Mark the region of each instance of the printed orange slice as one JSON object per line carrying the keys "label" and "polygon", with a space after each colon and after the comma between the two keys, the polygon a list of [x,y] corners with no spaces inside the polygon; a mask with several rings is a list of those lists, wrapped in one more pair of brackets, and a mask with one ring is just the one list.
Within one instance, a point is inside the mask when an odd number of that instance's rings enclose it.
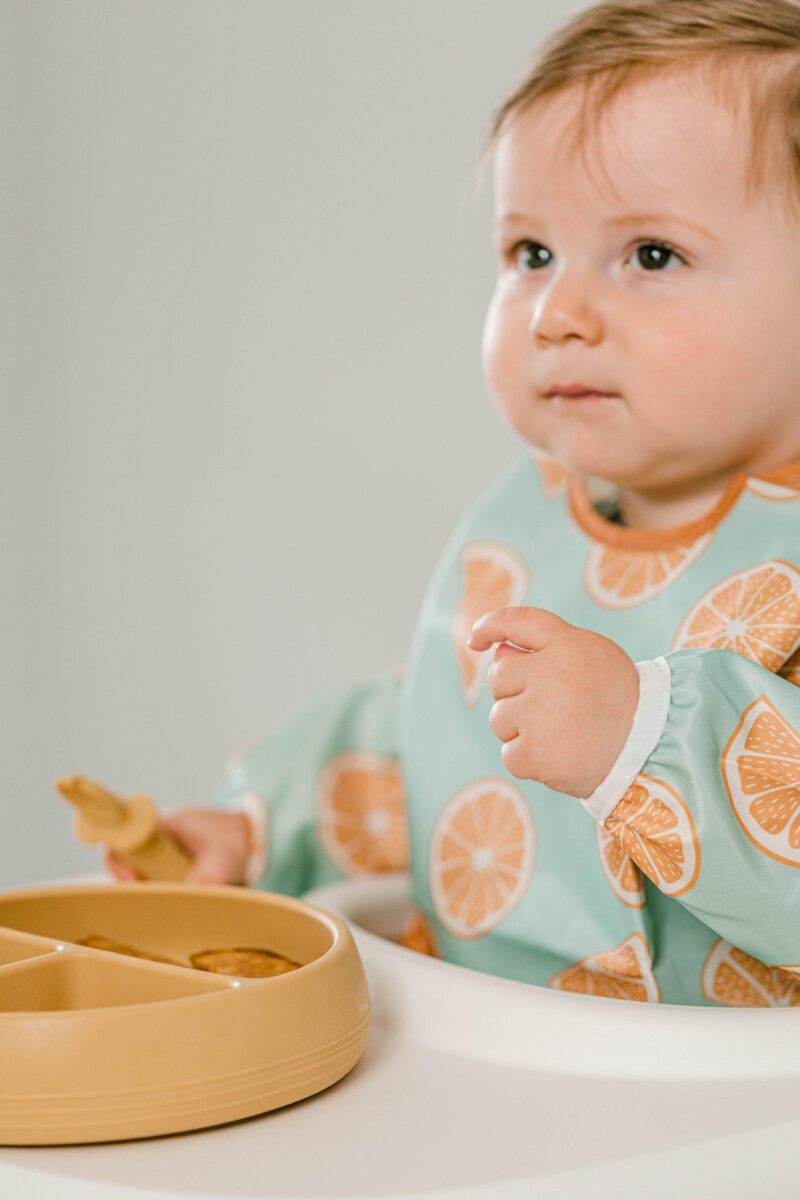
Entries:
{"label": "printed orange slice", "polygon": [[434,928],[432,924],[421,910],[414,908],[409,916],[400,939],[400,944],[407,948],[432,957],[440,957],[438,942]]}
{"label": "printed orange slice", "polygon": [[800,498],[800,486],[796,487],[786,484],[778,483],[756,477],[749,477],[746,482],[746,489],[760,498],[771,501],[781,501],[794,500]]}
{"label": "printed orange slice", "polygon": [[690,566],[705,550],[714,535],[712,530],[689,543],[661,550],[631,550],[595,543],[588,554],[584,574],[584,584],[587,592],[594,602],[606,608],[620,609],[642,604],[664,590]]}
{"label": "printed orange slice", "polygon": [[432,833],[429,857],[429,881],[436,914],[448,932],[462,940],[481,937],[497,926],[516,906],[524,894],[531,877],[535,851],[534,825],[525,798],[513,784],[499,777],[487,777],[471,783],[451,797],[438,816]]}
{"label": "printed orange slice", "polygon": [[528,591],[529,573],[526,564],[511,548],[499,542],[487,541],[468,543],[461,550],[462,588],[453,619],[452,634],[458,667],[468,705],[473,706],[476,702],[493,654],[492,648],[478,653],[466,645],[474,623],[482,616],[493,609],[522,604]]}
{"label": "printed orange slice", "polygon": [[731,650],[757,662],[771,671],[776,671],[800,644],[800,570],[789,562],[771,560],[744,569],[726,577],[707,590],[692,607],[679,628],[671,646],[672,650],[710,647]]}
{"label": "printed orange slice", "polygon": [[652,958],[648,945],[641,933],[635,932],[614,949],[588,956],[549,979],[548,986],[564,991],[624,1000],[656,1002],[660,1000],[660,993],[652,969]]}
{"label": "printed orange slice", "polygon": [[399,762],[391,756],[362,750],[339,752],[328,760],[319,777],[316,794],[317,830],[320,841],[331,858],[345,873],[396,871],[407,867],[409,858],[404,788]]}
{"label": "printed orange slice", "polygon": [[800,866],[800,735],[763,694],[746,708],[724,748],[721,761],[723,777],[732,808],[746,835],[755,846],[770,857],[791,866]]}
{"label": "printed orange slice", "polygon": [[616,837],[597,822],[595,828],[600,860],[605,877],[619,900],[630,908],[643,908],[646,900],[642,875]]}
{"label": "printed orange slice", "polygon": [[561,461],[536,447],[532,448],[532,457],[538,473],[543,490],[547,499],[552,500],[564,494],[567,490],[570,477],[570,473]]}
{"label": "printed orange slice", "polygon": [[618,841],[639,869],[664,893],[674,897],[682,895],[694,886],[700,870],[700,847],[693,818],[684,800],[669,784],[641,772],[605,821],[605,827]]}
{"label": "printed orange slice", "polygon": [[720,938],[714,944],[703,965],[701,976],[701,988],[704,998],[723,1005],[745,1007],[792,1007],[800,1005],[800,980],[794,979],[787,968],[769,966]]}

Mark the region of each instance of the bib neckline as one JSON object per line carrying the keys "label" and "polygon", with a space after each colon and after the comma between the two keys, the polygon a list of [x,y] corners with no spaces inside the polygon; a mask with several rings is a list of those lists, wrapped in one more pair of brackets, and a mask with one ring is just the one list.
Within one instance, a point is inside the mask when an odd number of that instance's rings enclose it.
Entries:
{"label": "bib neckline", "polygon": [[661,529],[640,529],[618,525],[600,514],[594,506],[585,478],[577,475],[570,476],[567,491],[567,503],[571,516],[579,526],[592,540],[613,547],[632,550],[659,550],[690,544],[714,530],[734,507],[751,480],[800,489],[800,459],[796,459],[769,470],[751,475],[737,471],[730,479],[724,493],[707,513],[691,522]]}

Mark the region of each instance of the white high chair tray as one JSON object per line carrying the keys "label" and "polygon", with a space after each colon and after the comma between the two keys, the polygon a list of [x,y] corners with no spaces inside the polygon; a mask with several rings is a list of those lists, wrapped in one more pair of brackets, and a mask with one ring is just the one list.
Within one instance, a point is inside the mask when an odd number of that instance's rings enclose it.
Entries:
{"label": "white high chair tray", "polygon": [[800,1166],[800,1014],[794,1010],[720,1009],[651,1005],[567,995],[494,978],[426,958],[387,941],[401,929],[409,898],[406,878],[386,876],[347,882],[311,893],[306,898],[348,919],[366,969],[373,1002],[373,1028],[367,1048],[352,1073],[323,1093],[261,1117],[196,1133],[125,1143],[70,1147],[0,1148],[0,1195],[9,1200],[130,1200],[355,1197],[560,1200],[616,1198],[639,1186],[650,1200],[672,1200],[677,1194],[711,1200],[766,1200],[794,1195]]}

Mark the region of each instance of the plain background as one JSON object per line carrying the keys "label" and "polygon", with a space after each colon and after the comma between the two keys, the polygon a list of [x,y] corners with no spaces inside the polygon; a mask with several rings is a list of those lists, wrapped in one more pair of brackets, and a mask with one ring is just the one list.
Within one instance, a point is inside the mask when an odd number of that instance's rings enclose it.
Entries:
{"label": "plain background", "polygon": [[525,448],[496,410],[481,375],[479,338],[494,279],[490,174],[476,194],[476,169],[492,114],[517,83],[543,37],[583,5],[545,0],[5,0],[0,6],[2,327],[8,342],[0,358],[0,601],[1,887],[95,870],[97,855],[72,839],[72,812],[52,787],[57,774],[85,773],[124,793],[147,792],[165,807],[211,802],[230,752],[317,697],[405,660],[427,580],[459,515]]}

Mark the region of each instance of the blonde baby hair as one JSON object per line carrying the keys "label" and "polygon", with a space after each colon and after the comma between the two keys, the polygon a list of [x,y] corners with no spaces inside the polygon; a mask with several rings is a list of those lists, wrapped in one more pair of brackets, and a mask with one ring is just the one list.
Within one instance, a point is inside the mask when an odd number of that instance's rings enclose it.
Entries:
{"label": "blonde baby hair", "polygon": [[615,96],[628,85],[657,73],[694,69],[702,70],[715,97],[738,113],[742,98],[749,106],[751,143],[746,185],[750,198],[763,184],[768,159],[775,154],[785,186],[779,190],[791,211],[800,211],[800,5],[792,0],[611,0],[581,11],[545,41],[519,84],[495,113],[479,165],[479,182],[500,138],[513,120],[538,101],[578,84],[582,86],[581,114],[575,124],[573,146],[584,150],[587,131],[594,129]]}

